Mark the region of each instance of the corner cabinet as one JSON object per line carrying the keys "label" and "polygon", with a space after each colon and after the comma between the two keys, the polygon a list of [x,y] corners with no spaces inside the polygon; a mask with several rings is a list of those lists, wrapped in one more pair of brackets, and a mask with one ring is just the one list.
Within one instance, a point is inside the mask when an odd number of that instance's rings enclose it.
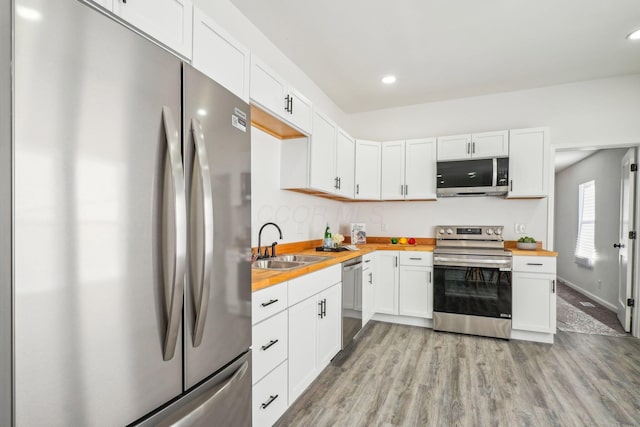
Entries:
{"label": "corner cabinet", "polygon": [[509,132],[510,141],[509,152],[509,190],[507,198],[540,198],[548,196],[550,175],[551,173],[549,132],[548,128],[515,129]]}
{"label": "corner cabinet", "polygon": [[512,313],[512,338],[518,338],[517,334],[523,332],[534,337],[538,336],[542,339],[533,339],[544,342],[553,342],[553,336],[556,332],[556,257],[527,256],[513,256],[513,273],[512,284],[513,288],[512,301],[513,306]]}
{"label": "corner cabinet", "polygon": [[361,200],[380,200],[381,196],[380,188],[381,180],[381,143],[373,141],[356,140],[355,147],[355,193],[354,198]]}
{"label": "corner cabinet", "polygon": [[381,200],[436,200],[436,138],[430,138],[411,140],[386,142],[381,144]]}
{"label": "corner cabinet", "polygon": [[249,101],[250,51],[232,37],[197,7],[193,7],[193,50],[192,65],[199,70],[248,103]]}
{"label": "corner cabinet", "polygon": [[255,55],[251,55],[250,98],[253,102],[268,112],[285,121],[292,126],[306,134],[311,134],[312,128],[312,106],[310,101],[297,91],[291,87],[274,71]]}
{"label": "corner cabinet", "polygon": [[450,160],[462,160],[474,158],[509,157],[509,131],[493,131],[489,132],[439,137],[437,139],[437,161]]}
{"label": "corner cabinet", "polygon": [[[113,0],[113,13],[182,56],[191,60],[192,55],[192,29],[193,5],[191,0],[167,0],[145,1],[135,1]],[[108,3],[101,1],[100,3],[107,7]]]}

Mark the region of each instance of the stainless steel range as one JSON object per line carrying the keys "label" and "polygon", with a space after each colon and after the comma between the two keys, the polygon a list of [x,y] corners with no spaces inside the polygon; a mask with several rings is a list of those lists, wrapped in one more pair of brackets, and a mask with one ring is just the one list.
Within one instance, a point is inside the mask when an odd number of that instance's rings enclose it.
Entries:
{"label": "stainless steel range", "polygon": [[512,257],[510,252],[504,250],[503,226],[436,226],[436,247],[434,251],[434,330],[454,332],[510,339],[511,331],[512,301]]}

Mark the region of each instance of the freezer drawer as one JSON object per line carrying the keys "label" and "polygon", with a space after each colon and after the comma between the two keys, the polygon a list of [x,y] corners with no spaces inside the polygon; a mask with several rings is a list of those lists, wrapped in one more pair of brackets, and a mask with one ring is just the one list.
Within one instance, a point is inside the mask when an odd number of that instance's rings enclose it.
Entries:
{"label": "freezer drawer", "polygon": [[135,425],[137,427],[209,427],[213,425],[228,426],[251,426],[251,392],[251,351],[249,351],[206,382],[192,390],[183,397],[154,415]]}

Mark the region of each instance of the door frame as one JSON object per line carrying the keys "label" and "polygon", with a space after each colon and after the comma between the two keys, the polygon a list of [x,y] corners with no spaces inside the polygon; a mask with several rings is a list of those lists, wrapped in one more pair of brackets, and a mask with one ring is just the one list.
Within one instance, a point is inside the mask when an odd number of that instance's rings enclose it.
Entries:
{"label": "door frame", "polygon": [[[550,149],[548,173],[549,183],[549,193],[547,207],[547,241],[549,250],[553,250],[555,213],[555,155],[557,151],[596,150],[627,148],[637,148],[636,161],[640,163],[640,142],[633,144],[609,144],[591,145],[587,146],[583,145],[571,144],[559,146],[551,142]],[[635,307],[631,310],[632,319],[631,324],[631,335],[640,339],[640,311],[639,307],[640,303],[640,248],[636,240],[631,262],[633,270],[632,287],[632,296],[636,301]],[[636,195],[634,204],[635,208],[634,217],[635,230],[640,234],[640,171],[635,174]]]}

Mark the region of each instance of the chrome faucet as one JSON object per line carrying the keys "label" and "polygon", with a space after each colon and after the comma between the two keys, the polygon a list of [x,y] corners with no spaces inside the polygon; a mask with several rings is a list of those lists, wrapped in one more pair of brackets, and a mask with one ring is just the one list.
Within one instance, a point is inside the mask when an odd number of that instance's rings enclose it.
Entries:
{"label": "chrome faucet", "polygon": [[268,223],[263,224],[259,231],[259,238],[258,243],[257,254],[255,259],[259,259],[272,257],[276,256],[276,251],[275,246],[278,244],[275,241],[271,246],[271,255],[269,255],[269,250],[268,246],[265,246],[264,254],[260,254],[261,248],[261,235],[264,228],[269,225],[273,225],[278,230],[279,234],[279,239],[282,240],[283,238],[282,232],[279,226],[275,223],[271,222],[266,222]]}

